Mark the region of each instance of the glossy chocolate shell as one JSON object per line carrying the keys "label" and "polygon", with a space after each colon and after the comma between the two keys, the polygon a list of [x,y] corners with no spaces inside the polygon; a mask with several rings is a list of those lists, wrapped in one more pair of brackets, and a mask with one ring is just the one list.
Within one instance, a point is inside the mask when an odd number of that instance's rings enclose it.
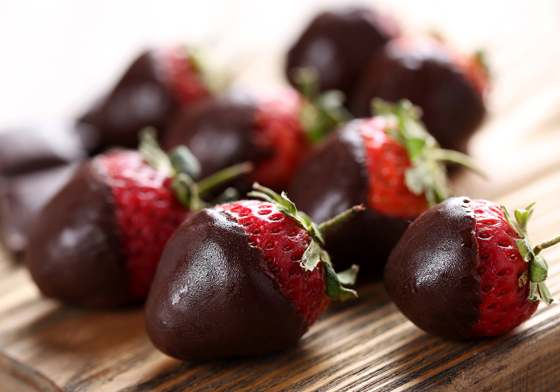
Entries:
{"label": "glossy chocolate shell", "polygon": [[296,306],[288,301],[276,281],[266,270],[262,251],[250,245],[242,227],[225,213],[210,209],[200,211],[181,226],[167,244],[161,259],[146,305],[145,314],[148,333],[154,345],[168,355],[185,360],[204,360],[243,356],[257,356],[277,351],[294,345],[307,330],[303,317],[296,312]]}
{"label": "glossy chocolate shell", "polygon": [[11,253],[19,257],[26,247],[28,230],[42,209],[67,183],[76,171],[79,165],[78,163],[57,166],[47,169],[10,177],[0,178],[0,235],[5,245]]}
{"label": "glossy chocolate shell", "polygon": [[243,90],[232,90],[222,95],[212,97],[189,108],[174,119],[162,141],[164,149],[169,150],[179,145],[186,145],[200,162],[202,171],[200,178],[204,178],[220,170],[235,164],[247,161],[257,161],[270,155],[272,151],[265,151],[254,144],[253,138],[256,104],[256,99],[251,92]]}
{"label": "glossy chocolate shell", "polygon": [[423,112],[422,119],[428,130],[438,141],[443,148],[452,149],[465,152],[469,138],[481,124],[486,112],[484,102],[474,86],[465,76],[465,72],[456,65],[452,52],[441,43],[432,39],[426,44],[408,44],[400,39],[390,42],[376,55],[362,73],[356,88],[349,98],[348,107],[355,117],[367,117],[372,115],[371,102],[374,97],[395,103],[405,98],[421,108]]}
{"label": "glossy chocolate shell", "polygon": [[26,173],[43,170],[51,167],[84,160],[88,154],[80,137],[82,126],[63,121],[53,120],[42,120],[25,127],[4,130],[0,131],[0,176],[15,176]]}
{"label": "glossy chocolate shell", "polygon": [[287,56],[286,67],[286,75],[291,84],[296,86],[293,72],[297,67],[308,66],[315,68],[318,74],[321,90],[336,89],[343,91],[347,96],[353,89],[358,76],[372,55],[391,38],[398,35],[399,31],[395,21],[371,9],[360,7],[344,7],[323,12],[316,16],[289,51]]}
{"label": "glossy chocolate shell", "polygon": [[369,186],[368,174],[365,165],[365,156],[363,141],[359,128],[362,120],[354,120],[346,125],[333,135],[312,154],[297,175],[288,193],[298,209],[308,214],[315,222],[320,223],[332,218],[352,206],[362,204],[366,207],[366,211],[361,212],[345,224],[327,235],[325,248],[328,252],[337,271],[348,268],[353,264],[358,264],[360,268],[359,281],[366,281],[381,278],[385,263],[392,249],[408,225],[408,221],[383,215],[368,208],[366,199]]}
{"label": "glossy chocolate shell", "polygon": [[152,50],[142,53],[127,70],[109,94],[96,102],[89,111],[82,116],[81,122],[93,125],[98,131],[100,135],[99,148],[118,146],[136,148],[138,144],[138,131],[144,127],[151,126],[162,132],[165,128],[170,117],[178,111],[179,106],[169,86],[157,51]]}
{"label": "glossy chocolate shell", "polygon": [[470,199],[463,197],[455,197],[447,200],[425,212],[411,224],[389,257],[384,275],[384,283],[389,294],[401,312],[421,329],[438,336],[451,339],[465,339],[470,338],[476,322],[480,316],[480,312],[476,304],[482,302],[480,279],[476,271],[478,263],[478,256],[475,232],[475,217],[469,206]]}
{"label": "glossy chocolate shell", "polygon": [[71,304],[92,307],[114,307],[128,303],[128,288],[124,258],[120,250],[119,237],[111,191],[104,178],[104,174],[98,169],[95,158],[81,167],[72,179],[51,201],[43,210],[33,225],[30,234],[26,262],[32,277],[43,294]]}

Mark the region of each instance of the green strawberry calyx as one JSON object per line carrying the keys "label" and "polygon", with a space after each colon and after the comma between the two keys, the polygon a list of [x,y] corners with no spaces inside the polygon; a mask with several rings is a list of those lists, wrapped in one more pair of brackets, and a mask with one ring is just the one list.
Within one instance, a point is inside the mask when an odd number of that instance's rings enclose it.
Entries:
{"label": "green strawberry calyx", "polygon": [[359,267],[356,264],[347,270],[337,273],[334,270],[329,255],[322,247],[325,243],[324,236],[333,229],[344,223],[360,211],[364,210],[363,206],[355,206],[347,210],[333,218],[319,225],[314,222],[305,213],[298,211],[295,205],[287,196],[285,192],[279,194],[268,188],[264,187],[257,183],[253,183],[253,187],[254,191],[248,193],[248,196],[264,200],[271,203],[277,207],[281,213],[295,220],[304,229],[305,229],[311,238],[310,244],[303,255],[301,263],[302,268],[311,271],[315,269],[319,263],[322,263],[326,274],[326,295],[331,299],[345,300],[351,298],[357,298],[357,293],[353,290],[343,286],[346,285],[352,285],[355,283]]}
{"label": "green strawberry calyx", "polygon": [[239,193],[232,188],[228,188],[210,204],[203,201],[202,196],[215,189],[252,170],[253,165],[247,162],[228,167],[197,182],[201,172],[200,162],[185,145],[177,146],[168,153],[163,151],[157,142],[155,129],[147,127],[140,131],[140,143],[138,149],[146,162],[172,179],[171,186],[175,196],[188,211],[198,211],[210,205],[239,199]]}
{"label": "green strawberry calyx", "polygon": [[349,120],[351,116],[343,106],[344,98],[344,93],[338,90],[330,90],[323,92],[320,91],[319,81],[316,70],[311,67],[300,67],[294,70],[294,75],[298,90],[304,96],[300,117],[300,122],[309,142],[313,144],[320,142],[324,137],[338,125]]}
{"label": "green strawberry calyx", "polygon": [[405,171],[405,182],[408,189],[414,194],[418,195],[425,194],[429,207],[433,206],[450,197],[450,191],[447,179],[447,173],[444,163],[446,162],[461,165],[478,173],[484,177],[483,173],[476,165],[473,159],[466,155],[457,151],[440,148],[438,143],[433,136],[429,134],[425,127],[419,119],[421,114],[421,109],[413,105],[407,100],[401,100],[395,105],[376,98],[373,102],[374,113],[387,119],[389,126],[386,131],[389,135],[406,149],[412,166]]}
{"label": "green strawberry calyx", "polygon": [[231,85],[234,78],[233,73],[225,71],[216,67],[216,61],[215,57],[211,52],[212,47],[216,45],[211,42],[207,42],[206,45],[193,45],[185,46],[190,64],[198,74],[204,85],[211,95],[216,95],[222,93]]}
{"label": "green strawberry calyx", "polygon": [[525,286],[529,281],[529,292],[528,301],[537,301],[541,300],[548,305],[552,304],[555,301],[545,283],[548,273],[548,265],[544,257],[539,252],[560,242],[560,236],[533,247],[527,235],[527,223],[533,214],[535,203],[532,203],[524,209],[516,209],[514,213],[515,221],[505,206],[501,206],[502,210],[507,221],[515,230],[521,238],[516,240],[516,244],[519,252],[523,259],[529,263],[529,267],[528,272],[526,272],[519,277],[519,287]]}

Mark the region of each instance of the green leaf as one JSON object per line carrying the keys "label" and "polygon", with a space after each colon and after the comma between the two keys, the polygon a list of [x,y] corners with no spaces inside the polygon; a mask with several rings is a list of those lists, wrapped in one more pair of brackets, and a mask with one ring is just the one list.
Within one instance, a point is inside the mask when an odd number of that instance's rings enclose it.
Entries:
{"label": "green leaf", "polygon": [[314,270],[321,260],[321,247],[312,239],[309,245],[303,255],[301,264],[304,269],[310,271]]}
{"label": "green leaf", "polygon": [[422,194],[425,190],[425,181],[427,174],[426,168],[422,166],[414,166],[406,170],[405,175],[405,183],[408,188],[413,194],[418,195]]}
{"label": "green leaf", "polygon": [[295,204],[288,198],[286,193],[284,192],[281,193],[281,197],[283,200],[284,204],[288,209],[293,215],[296,215],[298,211],[297,210]]}
{"label": "green leaf", "polygon": [[525,261],[529,262],[533,256],[533,252],[531,244],[530,244],[526,238],[516,239],[516,244],[520,254]]}
{"label": "green leaf", "polygon": [[198,179],[200,175],[201,171],[201,167],[199,161],[186,146],[181,145],[174,148],[169,154],[169,158],[172,165],[176,173],[182,173],[186,174],[194,180]]}
{"label": "green leaf", "polygon": [[356,281],[359,268],[357,265],[352,265],[350,268],[344,271],[337,273],[338,278],[341,284],[346,285],[354,285]]}
{"label": "green leaf", "polygon": [[357,298],[357,293],[353,290],[346,288],[342,286],[337,275],[331,265],[323,262],[324,269],[325,268],[327,284],[326,285],[326,295],[331,299],[340,300],[344,300],[352,298]]}
{"label": "green leaf", "polygon": [[525,237],[525,233],[523,230],[515,220],[513,220],[507,208],[503,205],[501,205],[501,208],[508,223],[514,228],[518,235],[524,238]]}
{"label": "green leaf", "polygon": [[187,175],[183,173],[181,173],[173,177],[171,187],[175,196],[187,210],[191,210],[194,204],[196,205],[200,202],[197,196],[198,192],[196,188],[196,185],[192,179]]}
{"label": "green leaf", "polygon": [[385,130],[389,136],[402,145],[406,150],[412,166],[405,172],[405,184],[412,193],[418,195],[425,194],[428,205],[432,206],[448,198],[450,194],[446,171],[443,162],[450,162],[464,166],[475,171],[479,171],[471,158],[466,155],[456,151],[441,149],[434,137],[428,132],[423,124],[419,119],[422,111],[407,100],[402,100],[395,104],[385,102],[379,99],[374,99],[373,104],[375,113],[386,118],[388,123],[397,125],[395,129],[391,126]]}
{"label": "green leaf", "polygon": [[151,127],[145,127],[140,132],[140,142],[138,150],[148,164],[170,177],[172,177],[175,173],[168,156],[160,147],[156,138],[156,130]]}
{"label": "green leaf", "polygon": [[276,200],[264,193],[256,191],[252,191],[248,193],[247,192],[247,196],[263,200],[269,202],[273,204],[276,204]]}
{"label": "green leaf", "polygon": [[532,257],[529,268],[530,276],[532,282],[542,282],[547,279],[548,271],[548,267],[544,259],[540,256]]}
{"label": "green leaf", "polygon": [[530,282],[528,298],[527,299],[532,302],[538,301],[540,300],[540,296],[538,288],[538,283],[532,282]]}
{"label": "green leaf", "polygon": [[552,304],[554,301],[551,294],[546,285],[544,282],[539,282],[538,285],[538,291],[543,302],[548,305]]}
{"label": "green leaf", "polygon": [[356,297],[356,292],[342,286],[340,279],[346,282],[354,282],[357,271],[357,267],[341,273],[341,279],[333,270],[328,253],[320,247],[324,242],[322,230],[324,227],[327,232],[336,227],[347,220],[357,212],[364,210],[364,207],[360,205],[347,210],[319,226],[314,222],[304,212],[299,212],[294,204],[284,192],[280,195],[271,190],[256,183],[253,186],[254,190],[247,195],[258,198],[274,204],[279,211],[297,221],[307,232],[311,238],[310,243],[303,255],[301,264],[304,269],[310,271],[314,269],[321,262],[325,269],[326,273],[326,295],[332,299],[346,299]]}
{"label": "green leaf", "polygon": [[322,93],[320,90],[319,80],[316,69],[309,67],[299,67],[294,72],[294,77],[297,88],[304,97],[300,112],[300,122],[309,142],[314,144],[321,140],[337,125],[350,119],[351,117],[344,107],[344,95],[341,91],[331,90]]}
{"label": "green leaf", "polygon": [[421,138],[410,138],[405,140],[405,146],[407,150],[409,158],[412,160],[416,159],[422,152],[426,144],[426,140]]}
{"label": "green leaf", "polygon": [[514,212],[515,217],[517,222],[523,233],[526,233],[527,229],[527,224],[529,217],[529,213],[527,210],[517,209]]}

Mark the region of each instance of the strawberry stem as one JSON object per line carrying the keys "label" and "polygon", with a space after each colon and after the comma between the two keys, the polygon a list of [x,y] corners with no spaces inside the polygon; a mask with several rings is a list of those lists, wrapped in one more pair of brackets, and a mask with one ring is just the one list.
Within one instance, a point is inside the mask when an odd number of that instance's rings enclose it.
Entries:
{"label": "strawberry stem", "polygon": [[538,245],[533,248],[533,251],[536,257],[543,249],[544,249],[548,248],[556,244],[560,243],[560,236],[559,236],[544,242]]}
{"label": "strawberry stem", "polygon": [[249,162],[245,162],[243,163],[237,164],[221,170],[209,176],[204,179],[199,181],[197,184],[199,194],[203,194],[240,176],[247,173],[251,172],[253,168],[253,164]]}
{"label": "strawberry stem", "polygon": [[473,171],[478,174],[485,179],[487,179],[487,175],[476,163],[474,159],[467,155],[454,150],[444,149],[435,149],[432,153],[433,159],[443,162],[453,163],[458,164],[467,168]]}
{"label": "strawberry stem", "polygon": [[326,235],[332,231],[332,230],[346,222],[359,212],[365,210],[364,205],[358,205],[354,206],[329,220],[319,224],[319,228],[323,235]]}

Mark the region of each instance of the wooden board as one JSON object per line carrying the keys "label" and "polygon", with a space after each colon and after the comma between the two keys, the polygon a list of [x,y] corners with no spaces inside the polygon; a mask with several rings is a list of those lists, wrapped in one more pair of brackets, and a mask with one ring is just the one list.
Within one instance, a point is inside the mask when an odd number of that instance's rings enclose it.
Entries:
{"label": "wooden board", "polygon": [[[479,390],[517,390],[550,391],[560,380],[560,306],[542,307],[532,318],[513,333],[496,339],[484,339],[461,343],[446,341],[424,333],[404,318],[390,301],[381,284],[373,284],[360,288],[359,300],[343,303],[335,303],[296,347],[279,354],[253,359],[191,363],[174,360],[158,352],[150,343],[144,329],[141,308],[116,311],[90,311],[68,307],[40,297],[24,269],[10,264],[4,259],[1,264],[0,297],[0,346],[5,354],[41,373],[67,391],[171,391],[182,390],[205,391],[234,390],[427,390],[462,390],[475,387]],[[531,200],[541,199],[530,226],[533,237],[537,241],[553,236],[560,229],[560,212],[554,210],[558,205],[555,195],[560,194],[560,169],[498,200],[512,206],[520,206]],[[560,297],[560,249],[552,248],[547,253],[551,268],[549,286],[554,296]]]}
{"label": "wooden board", "polygon": [[[62,389],[66,391],[265,391],[464,391],[554,391],[560,381],[560,306],[542,306],[532,318],[512,333],[499,338],[474,340],[469,342],[450,342],[431,336],[418,329],[399,313],[379,283],[361,287],[359,300],[343,303],[335,303],[304,337],[298,346],[281,353],[260,358],[204,362],[182,362],[163,355],[152,346],[145,332],[141,308],[112,311],[91,311],[64,306],[40,296],[25,270],[0,252],[0,391],[9,390],[8,377],[42,391]],[[540,200],[528,230],[535,243],[560,234],[560,211],[558,199],[560,192],[560,133],[560,42],[556,29],[542,25],[520,26],[518,31],[507,39],[489,41],[496,76],[490,103],[491,112],[484,128],[473,138],[471,152],[486,168],[490,178],[483,180],[465,173],[454,180],[461,193],[476,197],[486,197],[505,204],[512,209],[522,207],[535,200]],[[556,298],[560,298],[560,247],[544,252],[550,264],[549,288]]]}

